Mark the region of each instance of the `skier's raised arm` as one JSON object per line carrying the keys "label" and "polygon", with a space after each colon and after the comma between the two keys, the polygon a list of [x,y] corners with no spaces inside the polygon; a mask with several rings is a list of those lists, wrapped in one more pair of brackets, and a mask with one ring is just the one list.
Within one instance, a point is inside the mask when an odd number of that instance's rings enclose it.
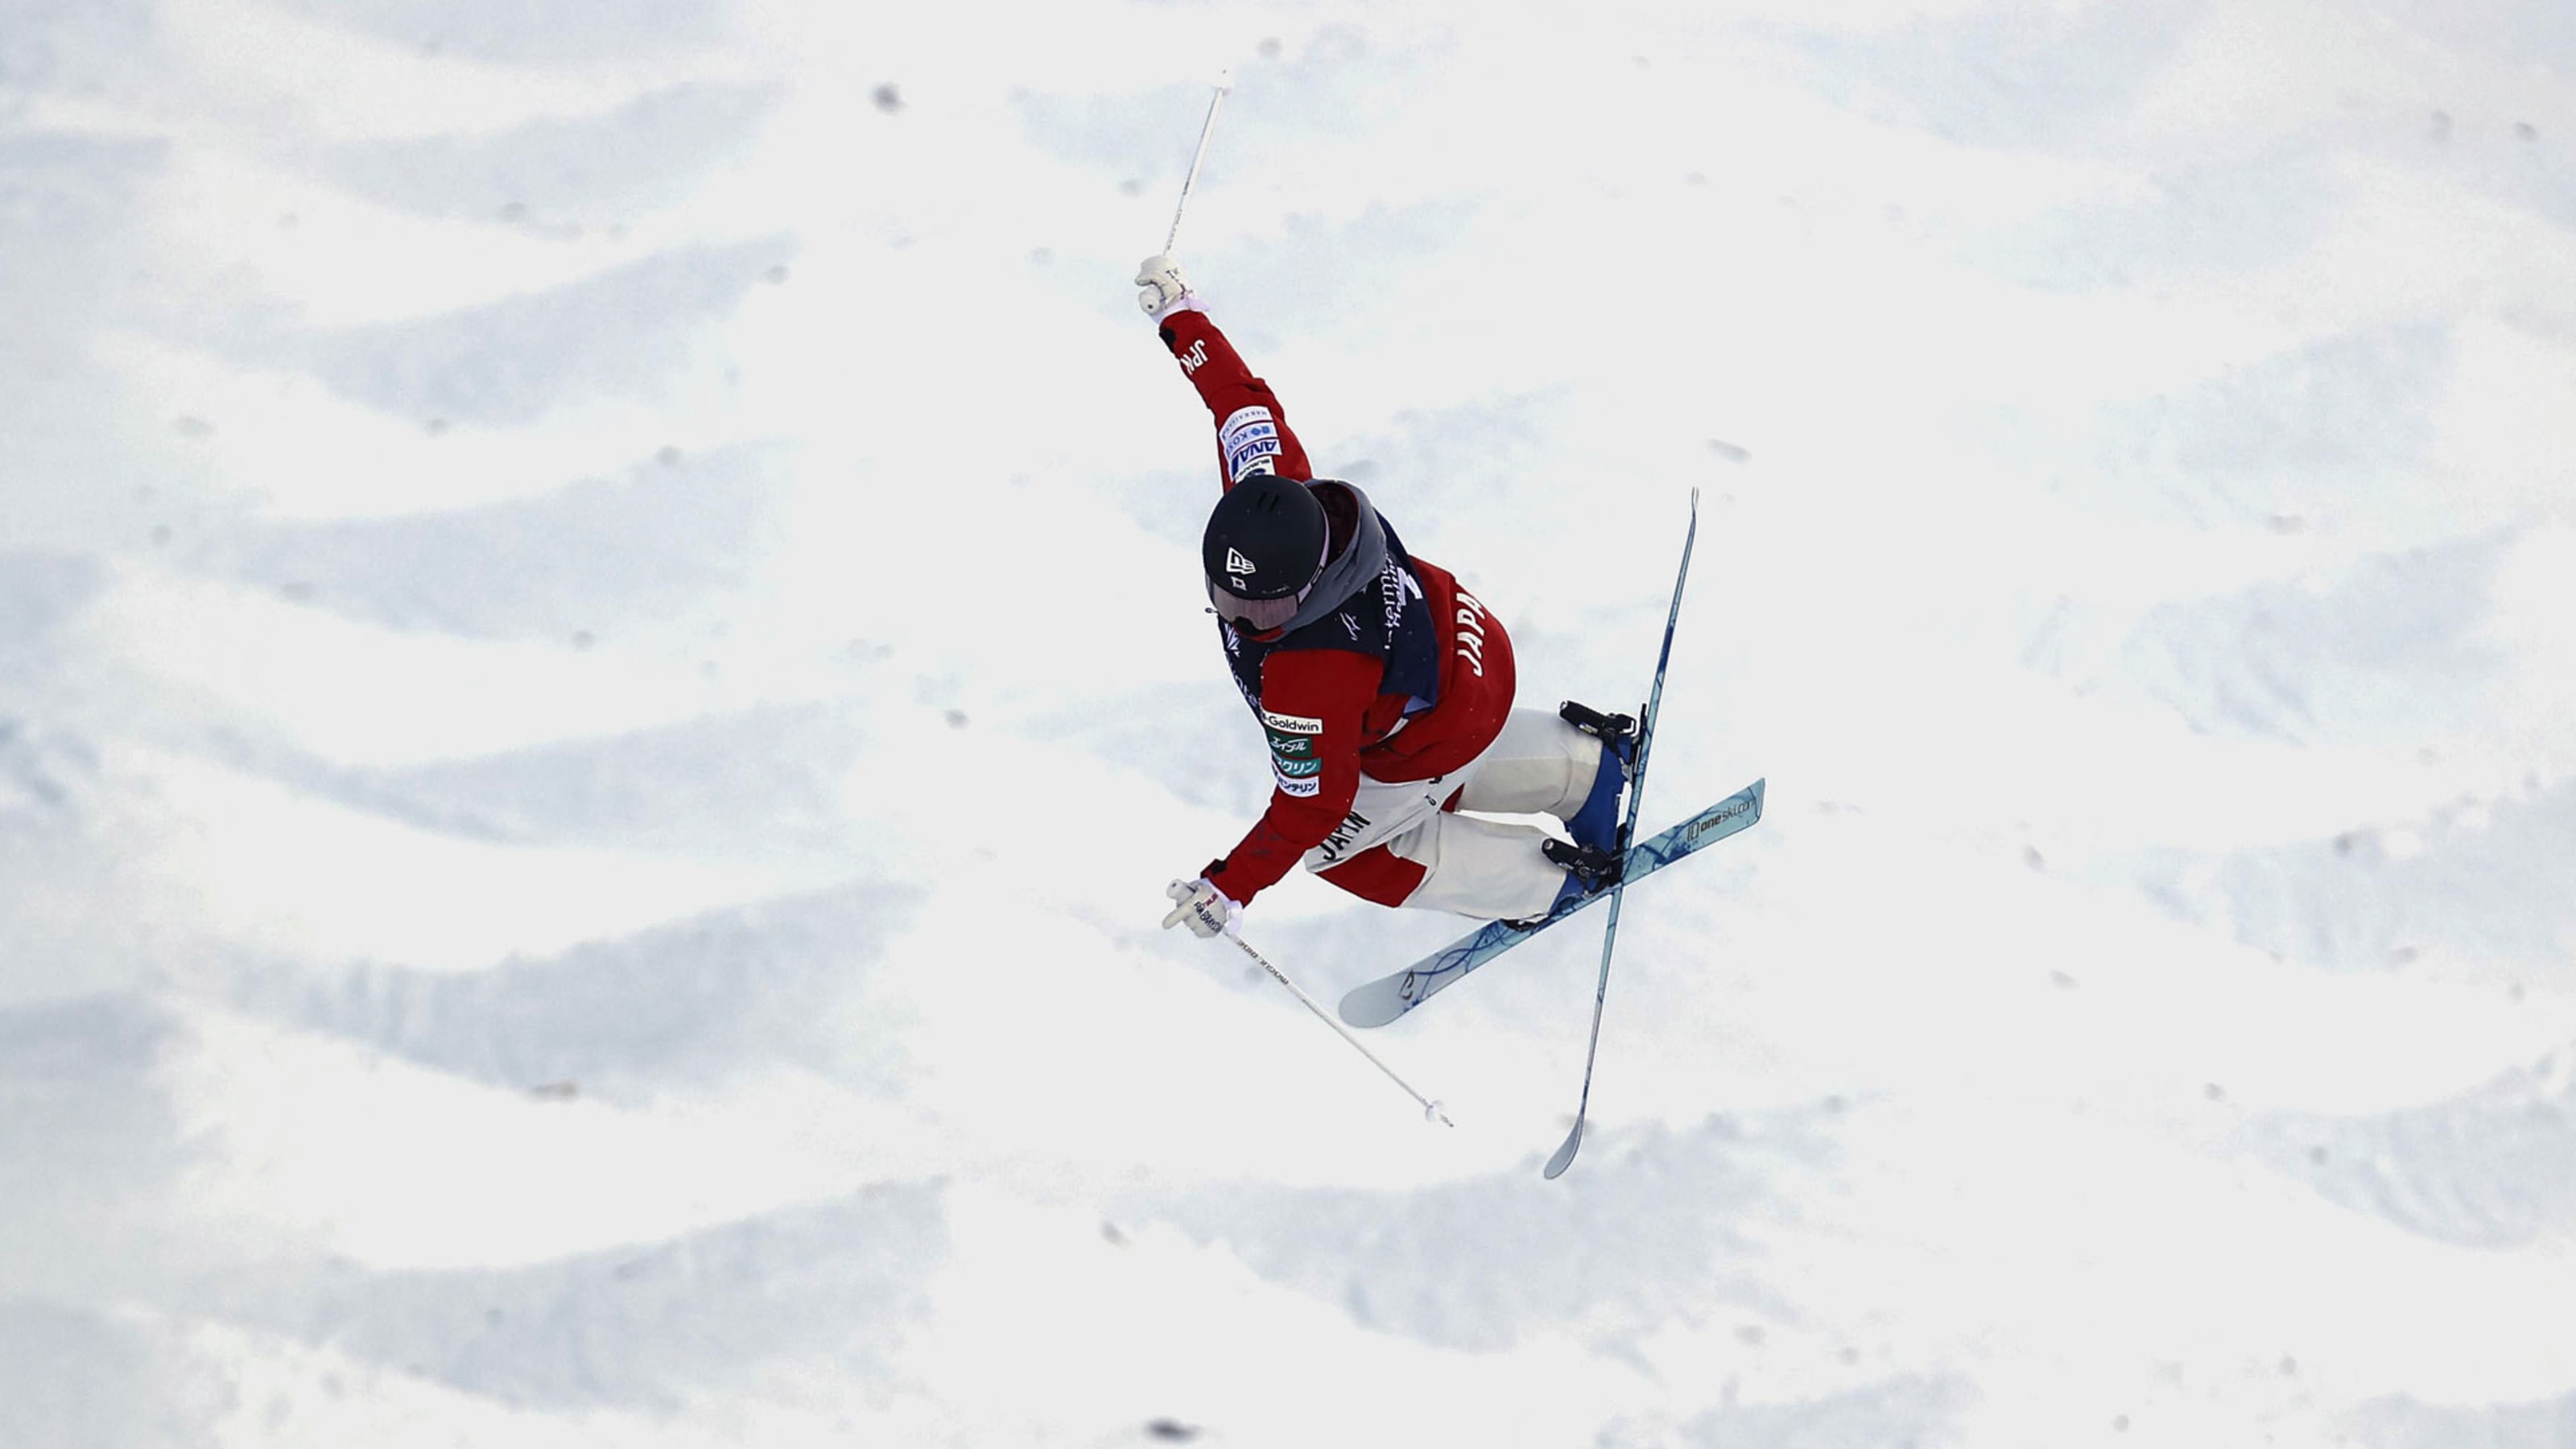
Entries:
{"label": "skier's raised arm", "polygon": [[1271,472],[1288,479],[1307,480],[1314,476],[1304,450],[1289,427],[1278,399],[1264,380],[1253,374],[1210,318],[1170,257],[1156,256],[1142,263],[1137,279],[1140,306],[1157,322],[1160,336],[1202,398],[1217,426],[1221,473],[1226,489],[1253,473]]}

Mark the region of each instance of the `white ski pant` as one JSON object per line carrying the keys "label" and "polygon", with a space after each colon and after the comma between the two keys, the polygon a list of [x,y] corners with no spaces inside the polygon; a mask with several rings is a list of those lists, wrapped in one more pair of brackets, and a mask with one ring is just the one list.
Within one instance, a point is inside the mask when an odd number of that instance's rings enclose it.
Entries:
{"label": "white ski pant", "polygon": [[1585,803],[1603,756],[1600,742],[1549,711],[1514,708],[1497,738],[1485,751],[1454,772],[1427,780],[1389,784],[1364,776],[1343,827],[1303,858],[1310,873],[1361,865],[1354,858],[1378,847],[1423,869],[1423,878],[1400,903],[1409,908],[1435,909],[1487,920],[1542,915],[1556,900],[1565,871],[1540,853],[1550,834],[1539,827],[1443,811],[1451,796],[1458,796],[1458,811],[1569,817]]}

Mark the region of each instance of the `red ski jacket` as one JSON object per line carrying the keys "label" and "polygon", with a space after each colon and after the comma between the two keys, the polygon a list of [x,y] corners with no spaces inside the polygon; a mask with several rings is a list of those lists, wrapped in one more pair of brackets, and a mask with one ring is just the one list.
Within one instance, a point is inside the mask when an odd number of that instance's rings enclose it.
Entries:
{"label": "red ski jacket", "polygon": [[[1416,556],[1411,558],[1434,625],[1445,638],[1436,703],[1407,716],[1412,696],[1380,692],[1385,663],[1369,654],[1326,647],[1274,650],[1261,662],[1259,706],[1277,750],[1309,741],[1295,762],[1284,760],[1265,814],[1227,856],[1207,867],[1206,875],[1228,898],[1241,905],[1294,869],[1306,853],[1365,823],[1351,812],[1362,775],[1388,783],[1435,779],[1469,763],[1497,737],[1510,711],[1516,683],[1511,646],[1501,623],[1447,571]],[[1268,383],[1253,375],[1206,313],[1185,309],[1166,315],[1159,332],[1215,419],[1224,488],[1259,471],[1301,481],[1315,476]]]}

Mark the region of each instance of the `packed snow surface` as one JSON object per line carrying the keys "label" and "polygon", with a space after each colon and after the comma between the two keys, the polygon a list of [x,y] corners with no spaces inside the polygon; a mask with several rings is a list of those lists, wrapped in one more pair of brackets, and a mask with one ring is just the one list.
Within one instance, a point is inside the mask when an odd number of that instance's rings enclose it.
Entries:
{"label": "packed snow surface", "polygon": [[[747,0],[8,0],[0,37],[0,1446],[1532,1445],[2576,1447],[2576,11],[2559,0],[1884,3],[776,5]],[[1328,474],[1354,480],[1510,627],[1527,704],[1641,698],[1692,488],[1704,515],[1643,811],[1648,830],[1767,776],[1767,819],[1628,899],[1583,1157],[1543,1183],[1579,1086],[1600,918],[1552,932],[1367,1043],[1457,1118],[1442,1130],[1234,951],[1156,929],[1164,884],[1229,847],[1266,798],[1258,729],[1228,686],[1197,583],[1197,530],[1216,489],[1208,418],[1132,302],[1129,275],[1162,242],[1218,68],[1234,79],[1178,243],[1183,264]],[[1295,879],[1254,904],[1246,936],[1324,1002],[1459,932]]]}

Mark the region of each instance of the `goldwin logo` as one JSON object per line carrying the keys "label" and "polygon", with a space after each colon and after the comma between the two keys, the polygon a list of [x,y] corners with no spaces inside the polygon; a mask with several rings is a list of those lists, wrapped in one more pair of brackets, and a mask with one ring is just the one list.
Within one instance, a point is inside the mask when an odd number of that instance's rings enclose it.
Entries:
{"label": "goldwin logo", "polygon": [[1247,575],[1256,571],[1253,563],[1236,549],[1229,546],[1226,557],[1225,570],[1230,574]]}

